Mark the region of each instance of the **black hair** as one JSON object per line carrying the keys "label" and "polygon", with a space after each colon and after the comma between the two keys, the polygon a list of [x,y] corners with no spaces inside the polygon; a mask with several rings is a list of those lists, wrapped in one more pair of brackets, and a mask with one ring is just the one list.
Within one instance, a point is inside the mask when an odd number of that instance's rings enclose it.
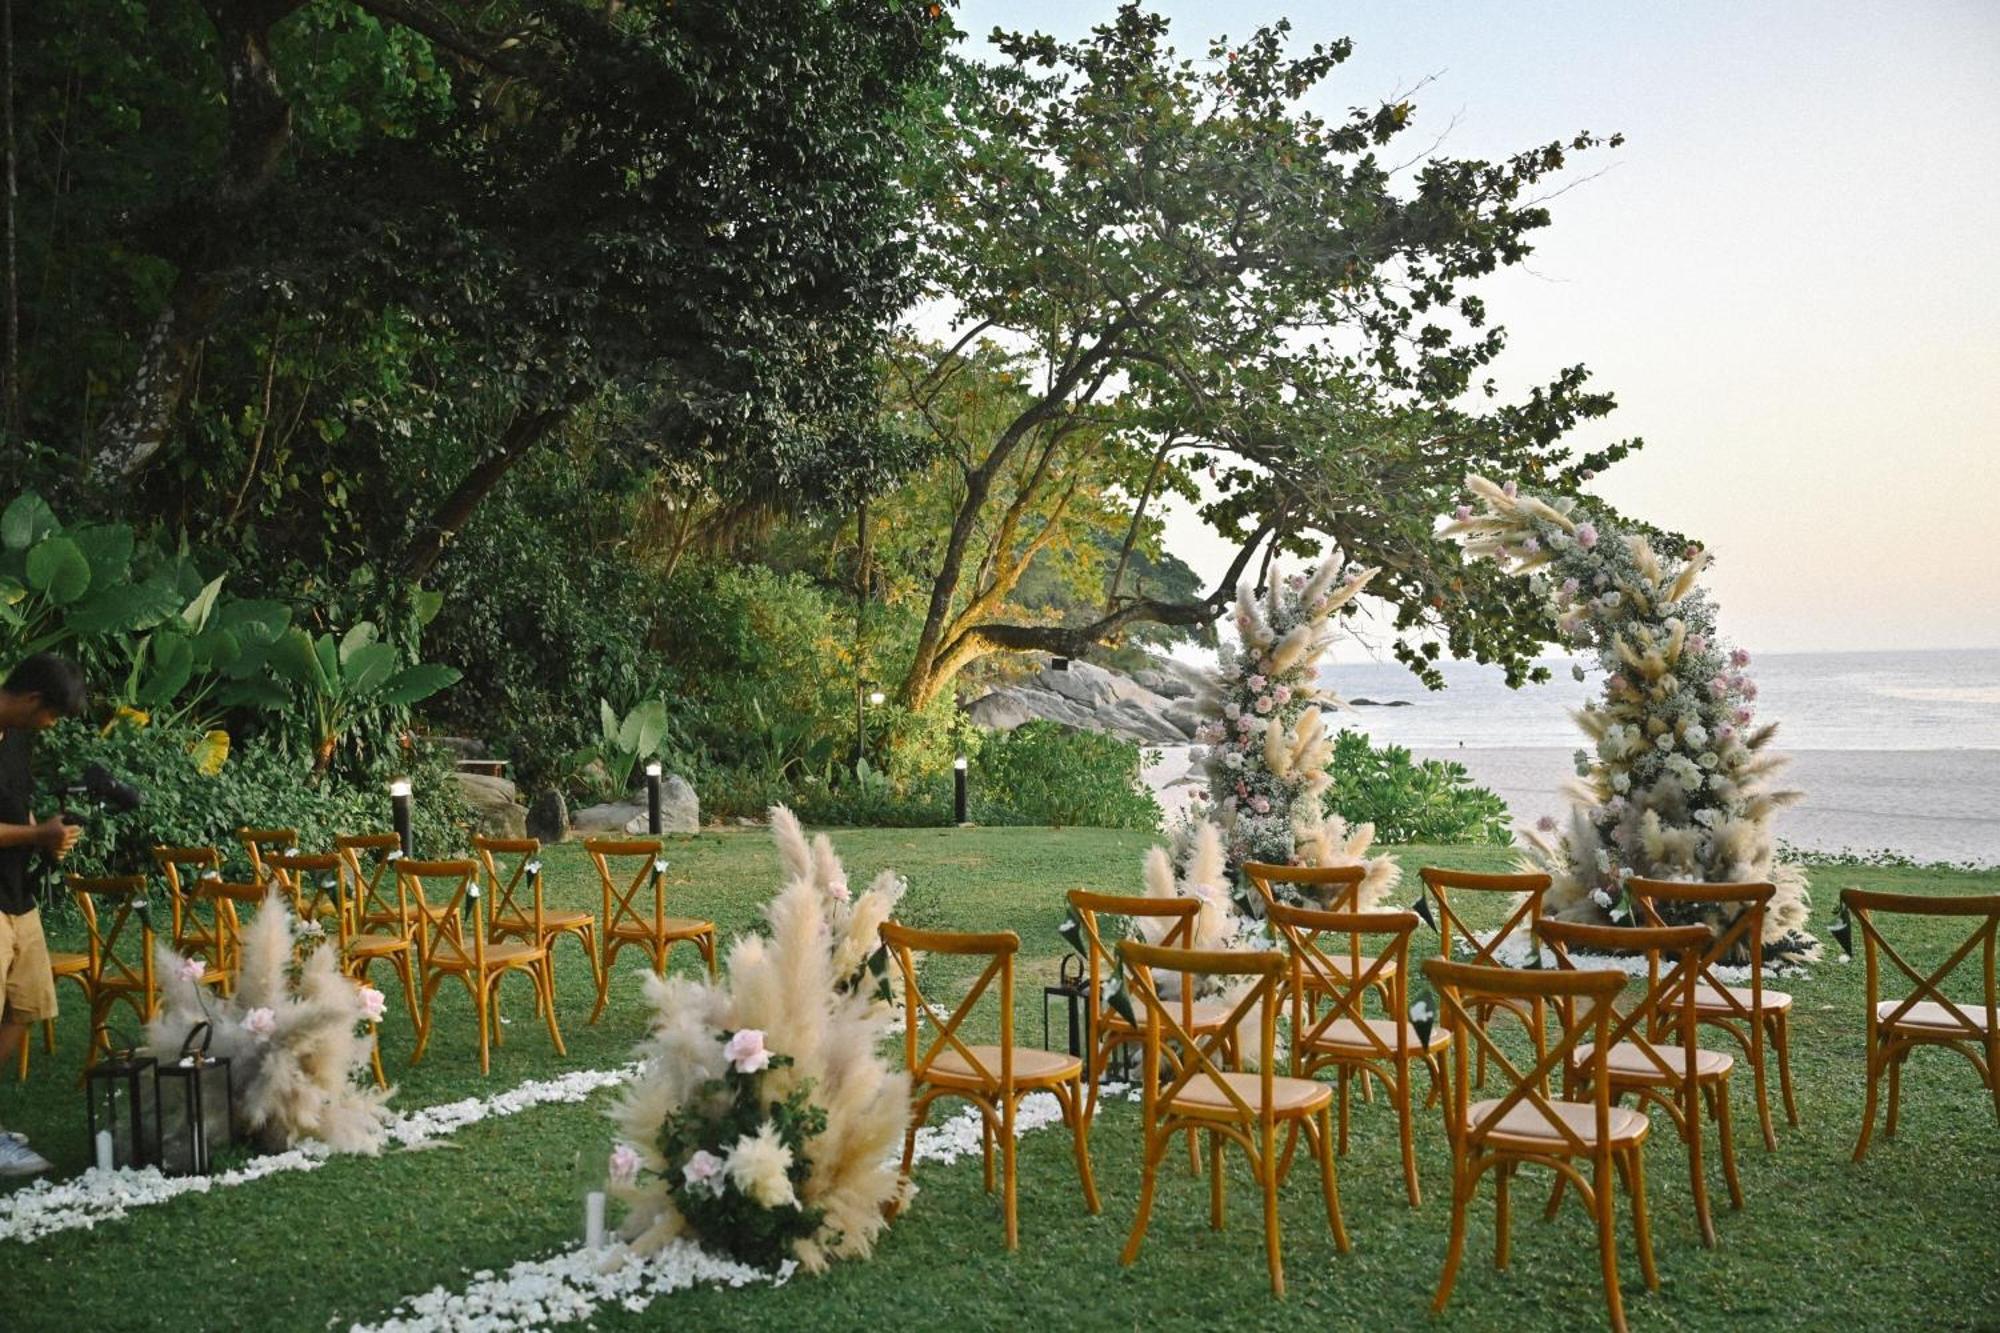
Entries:
{"label": "black hair", "polygon": [[9,672],[0,691],[17,696],[37,695],[43,708],[61,717],[74,717],[84,712],[87,697],[84,675],[74,663],[52,653],[43,652],[32,655],[19,663]]}

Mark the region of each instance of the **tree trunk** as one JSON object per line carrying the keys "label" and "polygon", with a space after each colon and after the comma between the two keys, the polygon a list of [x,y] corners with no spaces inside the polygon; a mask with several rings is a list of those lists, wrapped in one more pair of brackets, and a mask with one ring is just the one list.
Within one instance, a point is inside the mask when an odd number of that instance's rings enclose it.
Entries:
{"label": "tree trunk", "polygon": [[513,467],[568,417],[574,403],[568,399],[556,405],[517,413],[494,452],[471,469],[410,544],[401,562],[403,576],[415,581],[424,578],[437,563],[451,539]]}
{"label": "tree trunk", "polygon": [[178,273],[166,305],[154,321],[133,374],[90,459],[90,472],[101,484],[116,484],[152,458],[163,445],[184,396],[200,343],[211,326],[225,294],[222,263],[232,226],[252,209],[274,179],[291,139],[291,114],[270,53],[270,29],[308,0],[203,0],[217,35],[230,128],[222,166],[215,182],[205,225],[196,227],[176,258]]}

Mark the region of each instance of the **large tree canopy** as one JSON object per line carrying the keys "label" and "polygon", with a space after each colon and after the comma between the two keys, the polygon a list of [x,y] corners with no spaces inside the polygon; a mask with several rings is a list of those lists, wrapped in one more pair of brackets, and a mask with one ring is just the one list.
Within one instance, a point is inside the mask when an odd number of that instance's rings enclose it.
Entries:
{"label": "large tree canopy", "polygon": [[[122,509],[171,506],[196,527],[290,514],[300,484],[325,488],[332,522],[375,479],[395,480],[355,522],[419,575],[508,468],[611,386],[616,423],[636,456],[715,463],[739,486],[759,477],[767,489],[870,465],[877,440],[872,364],[884,327],[910,300],[907,202],[896,177],[909,110],[934,76],[946,24],[936,9],[848,0],[481,0],[212,0],[161,7],[134,0],[83,0],[16,12],[20,261],[8,273],[24,319],[7,367],[19,434],[60,450]],[[413,432],[423,437],[422,463],[407,458]]]}
{"label": "large tree canopy", "polygon": [[[914,188],[926,205],[921,236],[928,293],[955,325],[899,377],[898,422],[936,433],[959,457],[958,505],[933,566],[926,623],[902,694],[921,705],[982,654],[1027,648],[1076,653],[1142,622],[1212,623],[1263,550],[1338,551],[1348,560],[1385,569],[1371,590],[1395,606],[1399,655],[1425,673],[1441,649],[1505,664],[1515,679],[1551,632],[1540,609],[1505,580],[1468,566],[1433,530],[1471,466],[1527,477],[1559,493],[1625,453],[1634,441],[1579,455],[1560,442],[1569,429],[1612,408],[1574,366],[1517,404],[1501,401],[1487,370],[1505,344],[1474,289],[1477,279],[1529,255],[1531,234],[1551,220],[1537,194],[1581,152],[1618,141],[1584,133],[1494,162],[1430,157],[1403,173],[1378,156],[1413,123],[1407,101],[1326,120],[1304,106],[1350,53],[1344,41],[1291,56],[1283,22],[1189,60],[1167,45],[1167,21],[1130,5],[1080,43],[996,31],[1001,63],[962,62]],[[1184,601],[1113,589],[1104,614],[1084,624],[1017,624],[994,614],[978,538],[1017,512],[1057,520],[1065,439],[1116,440],[1140,465],[1126,493],[1142,504],[1163,486],[1194,494],[1198,472],[1212,475],[1202,516],[1241,545],[1232,569],[1208,596]],[[955,381],[999,355],[1011,356],[1023,390],[975,441],[949,406]],[[1045,486],[1039,509],[1021,499],[1030,485]]]}

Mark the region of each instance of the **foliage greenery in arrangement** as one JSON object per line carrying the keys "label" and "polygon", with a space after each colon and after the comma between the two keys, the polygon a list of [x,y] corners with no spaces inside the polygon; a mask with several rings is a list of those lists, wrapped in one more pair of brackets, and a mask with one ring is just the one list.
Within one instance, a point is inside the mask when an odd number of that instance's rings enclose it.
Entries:
{"label": "foliage greenery in arrangement", "polygon": [[1522,580],[1554,612],[1563,643],[1592,652],[1607,678],[1602,697],[1575,714],[1592,748],[1576,751],[1571,820],[1525,832],[1527,856],[1552,877],[1547,906],[1556,915],[1598,921],[1632,919],[1624,883],[1635,876],[1709,883],[1772,882],[1778,890],[1765,917],[1763,947],[1775,960],[1810,961],[1818,956],[1819,944],[1805,929],[1811,903],[1804,869],[1777,859],[1775,815],[1799,795],[1771,785],[1785,761],[1771,746],[1777,724],[1757,721],[1749,652],[1730,646],[1719,631],[1717,608],[1698,580],[1710,557],[1700,546],[1659,553],[1646,535],[1592,516],[1567,497],[1546,498],[1474,475],[1465,482],[1478,506],[1463,503],[1444,530],[1464,543],[1467,559],[1488,562]]}

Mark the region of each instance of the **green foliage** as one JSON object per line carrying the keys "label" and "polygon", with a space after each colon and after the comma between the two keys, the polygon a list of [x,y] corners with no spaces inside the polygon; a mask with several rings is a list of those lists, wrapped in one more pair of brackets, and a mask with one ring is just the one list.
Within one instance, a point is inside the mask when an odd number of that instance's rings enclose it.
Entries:
{"label": "green foliage", "polygon": [[[806,1145],[826,1130],[827,1112],[812,1102],[810,1081],[796,1087],[782,1100],[767,1100],[762,1094],[762,1075],[739,1072],[732,1064],[720,1078],[705,1081],[680,1112],[667,1118],[658,1147],[668,1164],[666,1174],[675,1207],[686,1217],[701,1243],[745,1264],[772,1271],[792,1256],[792,1245],[817,1233],[825,1212],[798,1202],[812,1168]],[[682,1170],[698,1151],[725,1160],[740,1139],[756,1137],[767,1122],[791,1157],[787,1174],[796,1202],[770,1207],[748,1195],[726,1171],[713,1186],[689,1181]],[[792,1057],[773,1053],[766,1068],[773,1071],[793,1064]],[[717,1034],[717,1042],[726,1042],[731,1034]]]}
{"label": "green foliage", "polygon": [[986,738],[969,776],[975,822],[1157,830],[1163,814],[1155,798],[1140,780],[1141,749],[1134,743],[1100,733],[1076,730],[1054,722],[1037,720]]}
{"label": "green foliage", "polygon": [[664,751],[669,732],[669,717],[664,701],[656,698],[643,700],[635,704],[621,717],[608,701],[599,698],[599,729],[598,743],[578,753],[572,762],[580,770],[594,761],[602,766],[609,795],[621,794],[631,786],[635,769],[641,760],[654,758]]}
{"label": "green foliage", "polygon": [[1345,729],[1337,735],[1331,769],[1334,781],[1325,794],[1325,807],[1353,823],[1373,822],[1379,839],[1386,843],[1480,844],[1506,846],[1511,842],[1510,816],[1505,802],[1491,791],[1472,784],[1463,765],[1434,759],[1415,762],[1407,749],[1395,745],[1373,748],[1365,734]]}
{"label": "green foliage", "polygon": [[297,627],[285,632],[271,654],[271,667],[295,686],[304,703],[307,746],[316,770],[323,771],[330,765],[335,749],[364,716],[372,712],[403,710],[456,682],[462,674],[455,668],[433,663],[405,663],[397,646],[379,641],[375,625],[363,620],[336,640],[330,632],[315,638]]}
{"label": "green foliage", "polygon": [[[313,771],[304,757],[260,737],[236,747],[216,774],[202,774],[193,751],[202,736],[191,726],[116,724],[102,734],[72,719],[38,738],[35,763],[39,788],[48,792],[95,761],[141,789],[145,801],[136,811],[116,816],[85,806],[72,811],[86,822],[86,832],[62,868],[87,874],[151,872],[150,849],[156,845],[215,845],[232,861],[231,876],[248,878],[248,866],[233,836],[238,827],[295,827],[305,849],[329,849],[335,833],[385,831],[390,823],[387,767],[357,782]],[[439,755],[404,761],[397,773],[414,778],[414,830],[419,848],[438,855],[461,849],[470,817],[460,800],[448,757]]]}

